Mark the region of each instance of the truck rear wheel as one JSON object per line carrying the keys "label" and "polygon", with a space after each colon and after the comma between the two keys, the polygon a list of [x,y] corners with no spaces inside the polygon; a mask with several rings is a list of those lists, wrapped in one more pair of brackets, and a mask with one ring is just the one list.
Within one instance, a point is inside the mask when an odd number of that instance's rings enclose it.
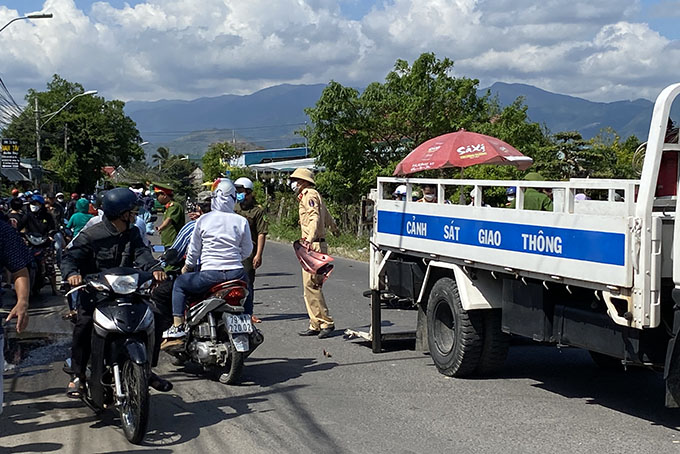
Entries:
{"label": "truck rear wheel", "polygon": [[501,327],[502,323],[502,318],[501,309],[483,310],[483,339],[482,350],[479,363],[476,372],[480,375],[490,375],[498,371],[504,365],[508,353],[510,336],[502,331]]}
{"label": "truck rear wheel", "polygon": [[462,377],[472,374],[478,366],[482,350],[483,319],[479,311],[468,312],[463,309],[455,279],[447,278],[441,278],[434,285],[430,293],[427,310],[429,351],[437,368],[441,373],[449,376]]}

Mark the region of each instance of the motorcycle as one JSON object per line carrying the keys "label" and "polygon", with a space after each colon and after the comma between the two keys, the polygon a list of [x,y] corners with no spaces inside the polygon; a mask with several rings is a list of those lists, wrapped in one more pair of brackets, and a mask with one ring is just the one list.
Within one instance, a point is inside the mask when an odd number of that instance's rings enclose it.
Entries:
{"label": "motorcycle", "polygon": [[34,261],[32,261],[29,267],[30,291],[31,296],[37,296],[44,285],[49,283],[54,276],[50,276],[47,268],[46,259],[47,250],[52,247],[52,241],[48,235],[41,235],[36,233],[28,232],[24,234]]}
{"label": "motorcycle", "polygon": [[112,406],[118,410],[126,438],[133,444],[139,444],[146,434],[150,403],[148,385],[154,338],[154,316],[148,302],[153,279],[152,274],[131,268],[113,268],[85,278],[86,283],[72,289],[69,294],[76,291],[89,292],[96,300],[96,308],[93,315],[94,323],[91,354],[86,370],[85,389],[80,398],[92,410],[99,413]]}
{"label": "motorcycle", "polygon": [[[252,353],[264,340],[262,333],[253,326],[250,315],[244,313],[243,304],[248,293],[247,284],[240,280],[232,280],[215,285],[204,295],[188,303],[185,314],[188,331],[186,339],[179,345],[173,345],[163,349],[177,359],[177,363],[191,362],[200,365],[213,378],[224,384],[234,384],[239,381],[244,365],[244,359]],[[165,341],[172,345],[174,341]]]}

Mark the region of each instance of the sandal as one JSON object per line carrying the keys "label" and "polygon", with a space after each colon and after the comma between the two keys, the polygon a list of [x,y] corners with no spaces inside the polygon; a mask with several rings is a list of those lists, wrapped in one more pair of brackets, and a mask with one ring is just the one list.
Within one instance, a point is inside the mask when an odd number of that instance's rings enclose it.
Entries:
{"label": "sandal", "polygon": [[75,399],[81,398],[83,396],[84,388],[79,377],[75,377],[68,384],[66,393],[67,397]]}
{"label": "sandal", "polygon": [[173,384],[167,380],[163,379],[154,373],[151,373],[149,377],[149,386],[150,386],[157,391],[162,392],[170,392],[173,388]]}
{"label": "sandal", "polygon": [[255,315],[251,315],[251,322],[254,323],[262,323],[262,320],[256,316]]}

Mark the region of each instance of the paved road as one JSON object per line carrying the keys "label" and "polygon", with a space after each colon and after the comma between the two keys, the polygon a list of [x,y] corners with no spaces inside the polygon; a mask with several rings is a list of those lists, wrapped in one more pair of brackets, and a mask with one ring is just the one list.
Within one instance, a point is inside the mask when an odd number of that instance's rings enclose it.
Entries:
{"label": "paved road", "polygon": [[[380,355],[371,354],[370,346],[338,336],[323,340],[299,337],[294,333],[305,328],[306,315],[301,297],[300,272],[289,245],[270,243],[256,282],[256,311],[264,320],[265,343],[247,360],[243,385],[228,387],[202,378],[164,363],[160,371],[176,385],[170,394],[153,393],[150,432],[142,448],[128,445],[112,412],[100,420],[78,402],[62,396],[66,378],[57,359],[66,352],[66,344],[56,344],[5,381],[10,403],[0,421],[0,452],[121,453],[147,450],[158,453],[303,452],[407,453],[442,452],[471,453],[651,453],[680,452],[680,413],[663,409],[663,383],[658,375],[641,369],[619,374],[598,370],[583,351],[521,344],[513,347],[504,372],[495,379],[451,379],[438,374],[428,356],[403,343]],[[338,258],[336,269],[326,287],[330,307],[340,329],[360,325],[369,319],[368,300],[361,296],[367,282],[367,265]],[[389,321],[402,315],[388,310],[383,317]]]}

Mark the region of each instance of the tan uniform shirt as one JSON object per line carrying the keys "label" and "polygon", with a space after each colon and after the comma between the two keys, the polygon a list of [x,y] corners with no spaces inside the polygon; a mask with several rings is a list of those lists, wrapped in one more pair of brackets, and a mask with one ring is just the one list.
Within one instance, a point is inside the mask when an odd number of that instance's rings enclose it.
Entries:
{"label": "tan uniform shirt", "polygon": [[298,195],[299,205],[299,219],[302,237],[309,242],[317,242],[326,237],[326,227],[328,226],[332,231],[336,231],[337,227],[321,198],[317,190],[313,188],[306,188]]}

